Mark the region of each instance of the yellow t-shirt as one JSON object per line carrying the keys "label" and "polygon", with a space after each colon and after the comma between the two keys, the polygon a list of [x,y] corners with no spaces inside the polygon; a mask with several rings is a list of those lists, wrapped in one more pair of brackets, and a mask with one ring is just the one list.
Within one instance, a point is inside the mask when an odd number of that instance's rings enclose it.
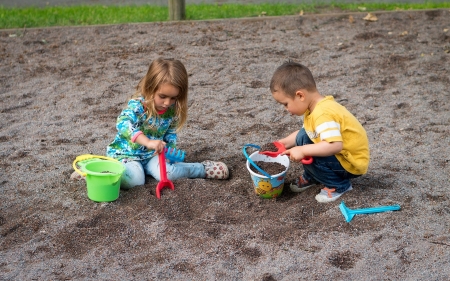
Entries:
{"label": "yellow t-shirt", "polygon": [[339,141],[343,143],[343,149],[339,153],[335,155],[345,170],[356,175],[361,175],[366,173],[368,168],[370,156],[368,138],[365,130],[355,116],[351,113],[343,106],[336,102],[332,96],[327,96],[316,105],[312,113],[308,109],[304,115],[304,122],[303,126],[310,139],[315,143],[325,140],[329,143]]}

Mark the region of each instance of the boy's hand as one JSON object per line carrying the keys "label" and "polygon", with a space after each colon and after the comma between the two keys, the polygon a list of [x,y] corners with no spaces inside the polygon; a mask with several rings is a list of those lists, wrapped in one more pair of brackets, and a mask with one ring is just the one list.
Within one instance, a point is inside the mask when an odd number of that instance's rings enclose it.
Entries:
{"label": "boy's hand", "polygon": [[280,155],[289,155],[289,159],[292,161],[296,162],[300,162],[301,160],[307,156],[302,151],[302,147],[298,146],[287,150],[281,153]]}
{"label": "boy's hand", "polygon": [[324,157],[334,155],[340,152],[343,148],[343,142],[335,142],[329,143],[325,141],[320,142],[315,144],[310,144],[299,146],[294,147],[289,149],[279,155],[289,155],[290,160],[298,162],[307,157]]}

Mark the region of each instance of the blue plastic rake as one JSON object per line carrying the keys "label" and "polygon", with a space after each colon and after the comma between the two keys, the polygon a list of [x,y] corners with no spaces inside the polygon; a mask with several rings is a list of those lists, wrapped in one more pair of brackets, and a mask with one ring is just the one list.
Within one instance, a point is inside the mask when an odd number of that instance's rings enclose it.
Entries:
{"label": "blue plastic rake", "polygon": [[184,162],[185,156],[185,151],[181,150],[182,149],[170,148],[171,147],[167,148],[166,146],[165,151],[165,158],[169,160],[171,164],[172,163],[179,162]]}
{"label": "blue plastic rake", "polygon": [[378,213],[383,212],[400,210],[400,205],[382,206],[369,208],[355,209],[350,209],[345,205],[344,201],[342,201],[339,206],[340,209],[343,215],[346,220],[346,222],[350,222],[356,214],[367,214]]}

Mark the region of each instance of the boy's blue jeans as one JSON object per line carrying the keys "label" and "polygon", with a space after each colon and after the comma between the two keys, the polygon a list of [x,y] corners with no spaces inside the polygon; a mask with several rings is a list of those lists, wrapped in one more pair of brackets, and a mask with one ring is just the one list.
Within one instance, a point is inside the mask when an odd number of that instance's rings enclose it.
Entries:
{"label": "boy's blue jeans", "polygon": [[[159,157],[156,155],[147,161],[137,161],[131,160],[131,161],[124,159],[122,162],[126,168],[121,180],[121,188],[128,189],[136,186],[145,184],[145,175],[150,175],[157,180],[160,181],[160,172]],[[199,163],[189,163],[179,162],[172,164],[166,162],[166,166],[167,178],[171,181],[182,178],[205,178],[206,172],[203,164]]]}
{"label": "boy's blue jeans", "polygon": [[[315,181],[320,183],[324,185],[329,188],[335,188],[335,192],[341,193],[347,190],[351,186],[350,179],[353,178],[359,177],[359,175],[355,175],[348,172],[344,169],[334,154],[333,156],[321,157],[313,156],[313,163],[308,165],[303,165],[304,169],[304,173],[303,176],[305,180],[310,181]],[[296,145],[300,146],[313,143],[310,139],[306,133],[303,127],[299,132],[296,137]]]}

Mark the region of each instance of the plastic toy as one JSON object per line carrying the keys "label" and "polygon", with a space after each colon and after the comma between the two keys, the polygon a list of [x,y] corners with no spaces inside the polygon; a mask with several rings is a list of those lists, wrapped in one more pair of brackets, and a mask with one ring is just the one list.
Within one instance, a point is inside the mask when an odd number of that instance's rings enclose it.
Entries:
{"label": "plastic toy", "polygon": [[165,156],[170,162],[171,163],[180,162],[184,162],[185,156],[185,151],[181,150],[182,149],[170,148],[165,148]]}
{"label": "plastic toy", "polygon": [[166,164],[166,160],[165,153],[159,153],[160,174],[160,178],[161,178],[160,182],[157,184],[156,191],[156,196],[159,200],[160,198],[160,191],[165,187],[167,187],[173,190],[174,190],[174,185],[171,181],[167,179]]}
{"label": "plastic toy", "polygon": [[355,215],[358,214],[369,214],[383,212],[400,210],[400,205],[384,206],[374,207],[370,208],[354,209],[355,210],[350,209],[345,205],[344,201],[342,201],[339,206],[340,209],[343,215],[346,220],[346,222],[350,222]]}
{"label": "plastic toy", "polygon": [[[272,157],[276,157],[277,156],[286,150],[285,146],[281,143],[276,141],[272,143],[279,149],[276,151],[261,151],[258,153]],[[302,164],[308,165],[312,163],[313,162],[313,158],[309,156],[307,156],[301,160]],[[260,150],[260,147],[259,148]]]}

